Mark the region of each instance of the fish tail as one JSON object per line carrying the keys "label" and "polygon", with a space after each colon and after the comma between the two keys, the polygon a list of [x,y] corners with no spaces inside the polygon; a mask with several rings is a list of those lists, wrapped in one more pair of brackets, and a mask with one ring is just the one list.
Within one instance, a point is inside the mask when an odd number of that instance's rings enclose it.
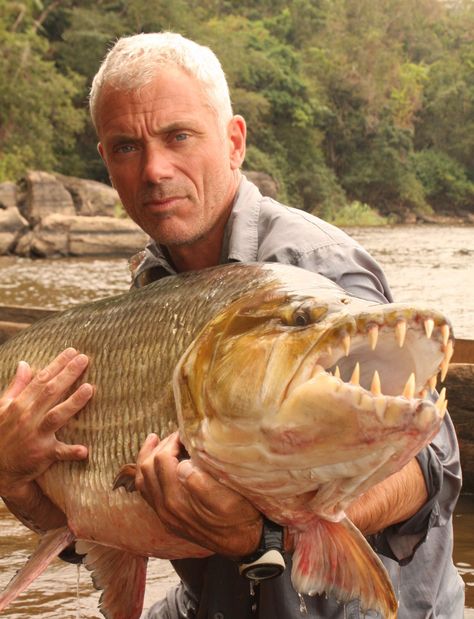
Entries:
{"label": "fish tail", "polygon": [[0,596],[0,611],[2,611],[22,593],[36,578],[42,574],[53,560],[68,546],[76,539],[73,534],[66,526],[62,528],[51,530],[42,537],[38,546],[26,563],[11,580]]}
{"label": "fish tail", "polygon": [[346,517],[341,522],[331,522],[324,520],[313,520],[306,529],[296,532],[296,545],[293,557],[292,580],[294,588],[300,593],[312,595],[325,594],[343,602],[358,598],[363,610],[378,610],[385,619],[395,619],[397,615],[398,603],[387,571],[362,534]]}
{"label": "fish tail", "polygon": [[106,619],[139,619],[142,613],[146,579],[147,563],[148,559],[125,551],[91,542],[85,541],[79,541],[76,545],[77,553],[84,554],[83,563],[92,574],[92,578],[95,588],[102,591],[99,603],[99,610]]}

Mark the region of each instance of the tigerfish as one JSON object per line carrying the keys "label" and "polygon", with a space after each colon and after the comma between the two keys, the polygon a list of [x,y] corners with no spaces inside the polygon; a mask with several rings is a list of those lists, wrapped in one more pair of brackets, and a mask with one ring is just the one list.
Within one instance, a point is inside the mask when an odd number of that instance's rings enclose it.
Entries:
{"label": "tigerfish", "polygon": [[[137,492],[129,492],[114,480],[136,460],[141,444],[151,431],[163,437],[179,427],[180,437],[193,462],[245,496],[270,519],[290,528],[295,540],[291,581],[298,592],[312,595],[325,593],[345,602],[359,596],[363,609],[375,609],[389,619],[396,617],[397,601],[385,569],[361,533],[344,515],[348,505],[372,486],[400,469],[426,445],[438,431],[446,408],[444,390],[435,404],[427,397],[435,387],[437,373],[445,374],[453,348],[453,332],[443,313],[409,304],[379,304],[353,297],[325,277],[292,266],[254,263],[228,265],[168,277],[135,291],[78,306],[37,323],[0,347],[0,390],[10,382],[19,359],[26,359],[35,370],[44,366],[66,347],[73,347],[91,357],[84,379],[96,386],[94,398],[57,435],[62,441],[88,445],[88,461],[56,463],[37,480],[44,492],[67,515],[67,527],[46,533],[35,553],[0,596],[1,611],[74,539],[97,587],[104,590],[99,604],[102,614],[109,619],[137,619],[142,611],[147,557],[184,558],[189,545],[166,533],[155,512]],[[210,553],[196,546],[196,556]]]}

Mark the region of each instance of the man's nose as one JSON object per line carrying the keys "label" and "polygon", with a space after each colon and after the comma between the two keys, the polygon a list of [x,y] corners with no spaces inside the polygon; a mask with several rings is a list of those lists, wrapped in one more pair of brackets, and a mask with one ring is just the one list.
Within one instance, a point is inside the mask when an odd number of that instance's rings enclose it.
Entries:
{"label": "man's nose", "polygon": [[174,171],[174,167],[171,160],[171,154],[164,145],[150,144],[144,149],[143,156],[143,162],[142,175],[144,183],[150,183],[155,184],[165,179],[172,178]]}

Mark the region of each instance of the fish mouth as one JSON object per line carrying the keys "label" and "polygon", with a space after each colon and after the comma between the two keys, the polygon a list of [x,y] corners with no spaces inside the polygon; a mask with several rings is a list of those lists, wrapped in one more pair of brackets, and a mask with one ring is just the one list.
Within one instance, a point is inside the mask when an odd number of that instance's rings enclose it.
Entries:
{"label": "fish mouth", "polygon": [[[335,391],[345,388],[355,401],[365,399],[365,406],[372,404],[379,417],[383,415],[388,402],[394,398],[416,405],[416,401],[427,399],[436,388],[438,373],[444,382],[453,350],[453,338],[450,326],[443,316],[428,312],[417,312],[400,305],[395,312],[392,305],[379,313],[346,319],[326,332],[310,350],[287,386],[284,400],[299,386],[309,381],[313,381],[322,373],[327,374]],[[436,403],[439,414],[443,416],[446,410],[447,402],[444,387]]]}

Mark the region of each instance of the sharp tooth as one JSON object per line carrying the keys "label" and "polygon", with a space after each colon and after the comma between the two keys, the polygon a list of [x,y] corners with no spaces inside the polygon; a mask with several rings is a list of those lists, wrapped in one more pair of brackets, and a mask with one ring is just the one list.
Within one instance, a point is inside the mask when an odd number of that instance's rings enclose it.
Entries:
{"label": "sharp tooth", "polygon": [[446,390],[444,387],[440,392],[438,400],[436,401],[435,405],[441,416],[442,414],[443,417],[447,407],[446,394]]}
{"label": "sharp tooth", "polygon": [[440,366],[441,371],[440,378],[441,382],[445,382],[444,381],[447,375],[449,367],[449,362],[446,356]]}
{"label": "sharp tooth", "polygon": [[450,333],[450,329],[448,325],[446,324],[445,324],[441,326],[441,331],[443,342],[443,344],[446,346],[448,344]]}
{"label": "sharp tooth", "polygon": [[450,340],[446,343],[445,348],[445,356],[447,360],[448,364],[450,362],[453,355],[454,349],[453,341],[451,340]]}
{"label": "sharp tooth", "polygon": [[374,371],[374,372],[372,381],[370,389],[372,393],[376,396],[381,395],[381,386],[379,374],[377,370]]}
{"label": "sharp tooth", "polygon": [[384,415],[386,410],[387,402],[385,398],[384,397],[380,397],[375,400],[375,410],[378,417],[381,421],[383,421]]}
{"label": "sharp tooth", "polygon": [[338,366],[337,365],[334,371],[334,376],[339,379],[340,379],[340,370]]}
{"label": "sharp tooth", "polygon": [[437,381],[437,376],[435,375],[429,379],[429,387],[431,391],[434,391],[436,389]]}
{"label": "sharp tooth", "polygon": [[400,320],[402,321],[397,322],[395,329],[397,341],[400,348],[403,347],[404,342],[405,340],[407,325],[405,320]]}
{"label": "sharp tooth", "polygon": [[440,366],[441,372],[441,377],[440,375],[441,382],[444,382],[449,368],[449,364],[452,357],[454,351],[453,348],[453,341],[449,340],[445,347],[445,355],[443,360]]}
{"label": "sharp tooth", "polygon": [[349,355],[350,349],[351,339],[349,334],[347,334],[343,337],[342,342],[343,348],[345,353],[345,357]]}
{"label": "sharp tooth", "polygon": [[430,318],[424,321],[424,326],[426,335],[428,339],[430,339],[433,331],[434,325],[434,320]]}
{"label": "sharp tooth", "polygon": [[368,336],[370,347],[372,351],[375,350],[377,343],[378,339],[379,329],[378,325],[375,325],[370,328],[368,332]]}
{"label": "sharp tooth", "polygon": [[406,399],[411,399],[414,397],[415,389],[415,374],[411,373],[406,383],[402,396],[408,398]]}
{"label": "sharp tooth", "polygon": [[354,368],[350,381],[351,384],[355,385],[359,385],[360,381],[360,366],[358,362],[357,362]]}

